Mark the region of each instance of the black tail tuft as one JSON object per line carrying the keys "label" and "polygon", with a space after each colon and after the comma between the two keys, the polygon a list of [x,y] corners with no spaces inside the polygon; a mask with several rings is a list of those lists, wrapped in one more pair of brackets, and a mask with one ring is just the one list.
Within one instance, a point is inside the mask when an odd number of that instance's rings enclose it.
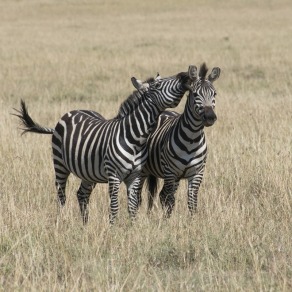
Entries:
{"label": "black tail tuft", "polygon": [[11,114],[17,116],[20,120],[21,121],[21,125],[25,127],[21,129],[23,130],[22,135],[26,133],[27,132],[32,132],[42,134],[53,134],[54,130],[55,129],[47,128],[43,127],[38,124],[35,121],[34,123],[33,119],[29,116],[28,111],[25,103],[22,99],[21,102],[21,106],[20,110],[14,109],[18,114]]}
{"label": "black tail tuft", "polygon": [[152,210],[153,206],[153,202],[155,198],[157,191],[158,180],[157,177],[153,176],[154,175],[149,175],[147,178],[148,196],[148,212],[150,212]]}

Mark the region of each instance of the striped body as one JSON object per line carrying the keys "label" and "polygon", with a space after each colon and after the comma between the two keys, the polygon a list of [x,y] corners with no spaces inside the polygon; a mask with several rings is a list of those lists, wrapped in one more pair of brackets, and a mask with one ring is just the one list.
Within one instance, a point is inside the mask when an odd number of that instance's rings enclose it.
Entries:
{"label": "striped body", "polygon": [[214,68],[210,76],[205,80],[207,69],[204,63],[199,72],[199,76],[194,83],[193,88],[188,97],[185,107],[184,112],[180,114],[173,112],[164,112],[160,115],[156,127],[147,140],[148,156],[147,161],[142,171],[139,193],[140,194],[145,179],[148,177],[148,187],[149,191],[148,204],[149,212],[152,208],[157,185],[157,178],[164,179],[164,184],[160,194],[160,201],[168,216],[171,214],[175,203],[175,193],[179,185],[181,179],[188,179],[188,207],[191,213],[195,212],[197,205],[197,195],[203,176],[207,155],[207,146],[204,131],[204,127],[213,125],[216,120],[216,116],[214,112],[215,104],[215,97],[216,93],[212,83],[220,76],[220,68]]}
{"label": "striped body", "polygon": [[148,173],[160,178],[165,179],[169,176],[172,176],[178,179],[187,179],[194,176],[202,167],[206,159],[207,147],[203,127],[198,128],[193,124],[186,121],[188,117],[188,111],[186,111],[181,115],[175,112],[163,112],[160,116],[158,121],[156,130],[150,135],[147,143],[149,156],[146,164],[143,170],[143,173]]}
{"label": "striped body", "polygon": [[130,116],[122,120],[117,119],[109,120],[94,117],[85,112],[79,110],[66,113],[57,124],[52,140],[54,162],[56,173],[61,178],[63,174],[69,171],[81,179],[93,183],[107,183],[110,176],[114,176],[123,181],[133,172],[141,170],[142,162],[145,162],[147,152],[141,148],[146,149],[143,139],[138,140],[127,130],[135,127],[128,128],[128,125],[134,117]]}
{"label": "striped body", "polygon": [[[65,193],[66,183],[71,172],[81,179],[81,184],[77,193],[80,208],[84,223],[88,222],[88,206],[90,194],[97,183],[109,183],[110,205],[111,209],[110,222],[113,223],[118,211],[118,193],[120,184],[123,180],[127,186],[128,202],[128,209],[131,217],[135,217],[138,205],[137,194],[134,189],[136,181],[147,158],[146,140],[156,123],[159,115],[166,107],[176,107],[187,89],[190,78],[188,73],[182,73],[175,76],[164,78],[157,78],[143,84],[133,77],[132,81],[137,90],[122,105],[116,118],[107,120],[97,113],[92,111],[80,110],[72,111],[64,115],[57,124],[53,131],[52,143],[54,164],[58,196],[61,206],[65,204],[66,197]],[[34,126],[25,123],[25,115],[20,116],[26,127],[25,131],[44,133],[36,129],[40,126],[33,122]],[[22,112],[26,110],[24,105]]]}

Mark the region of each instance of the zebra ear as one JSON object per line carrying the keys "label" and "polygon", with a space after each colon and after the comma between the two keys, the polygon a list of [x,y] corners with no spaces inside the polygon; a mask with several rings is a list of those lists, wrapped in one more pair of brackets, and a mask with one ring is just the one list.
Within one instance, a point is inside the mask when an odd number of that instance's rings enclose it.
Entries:
{"label": "zebra ear", "polygon": [[190,65],[188,70],[188,74],[191,80],[194,81],[197,79],[197,67],[193,65]]}
{"label": "zebra ear", "polygon": [[142,89],[144,86],[142,82],[142,81],[139,80],[134,77],[132,77],[131,80],[134,87],[138,90]]}
{"label": "zebra ear", "polygon": [[214,67],[208,77],[208,80],[213,83],[213,82],[219,78],[221,70],[219,67]]}
{"label": "zebra ear", "polygon": [[155,78],[156,81],[162,79],[162,78],[158,72],[157,71],[157,76]]}

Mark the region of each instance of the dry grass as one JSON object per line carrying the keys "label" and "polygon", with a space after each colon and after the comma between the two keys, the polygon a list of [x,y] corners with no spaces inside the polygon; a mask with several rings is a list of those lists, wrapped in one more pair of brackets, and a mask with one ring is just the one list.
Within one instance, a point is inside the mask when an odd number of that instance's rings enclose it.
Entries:
{"label": "dry grass", "polygon": [[[292,291],[292,182],[291,177],[292,119],[292,50],[292,7],[290,1],[212,1],[120,1],[28,1],[0,1],[0,135],[0,176],[0,284],[3,290],[140,291]],[[132,75],[142,79],[160,73],[163,77],[187,70],[189,64],[200,65],[204,60],[209,67],[221,66],[222,74],[216,85],[218,91],[217,108],[218,120],[215,126],[207,131],[209,154],[205,176],[199,195],[199,211],[193,219],[189,218],[186,205],[186,184],[182,182],[178,191],[176,210],[170,220],[162,221],[160,208],[150,217],[146,216],[146,203],[142,208],[136,223],[131,226],[127,213],[125,188],[121,189],[119,221],[110,229],[108,223],[108,197],[106,185],[98,185],[93,193],[90,206],[90,221],[86,229],[82,226],[75,194],[79,181],[72,176],[68,188],[68,200],[61,219],[56,223],[56,206],[50,143],[50,137],[34,135],[19,136],[17,120],[10,115],[13,107],[19,107],[20,98],[25,99],[33,117],[42,124],[53,127],[62,114],[72,109],[94,109],[109,118],[115,115],[121,102],[133,90],[130,80]],[[185,105],[183,100],[178,111]]]}

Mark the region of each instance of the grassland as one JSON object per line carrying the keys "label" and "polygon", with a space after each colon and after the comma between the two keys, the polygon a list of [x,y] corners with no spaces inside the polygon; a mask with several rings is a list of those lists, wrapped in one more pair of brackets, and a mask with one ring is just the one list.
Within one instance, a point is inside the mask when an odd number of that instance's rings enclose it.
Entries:
{"label": "grassland", "polygon": [[[163,1],[80,1],[27,1],[0,1],[0,4],[0,251],[0,291],[57,291],[292,291],[292,285],[292,92],[292,6],[289,0],[222,1],[202,0]],[[163,221],[159,203],[151,217],[147,217],[145,199],[136,223],[132,225],[128,220],[125,189],[121,188],[119,220],[111,229],[108,223],[108,203],[107,185],[98,185],[93,192],[90,204],[90,221],[87,227],[82,226],[75,194],[79,181],[73,177],[69,179],[67,204],[61,220],[56,224],[57,210],[50,142],[50,137],[34,135],[20,136],[17,120],[10,114],[22,98],[27,102],[31,115],[41,124],[53,127],[62,114],[73,109],[94,109],[109,118],[116,114],[120,103],[132,92],[131,75],[143,80],[159,71],[163,77],[187,70],[189,64],[199,65],[205,61],[209,67],[219,66],[223,70],[217,84],[217,120],[215,126],[206,130],[209,150],[209,155],[204,180],[199,193],[199,211],[193,219],[189,217],[186,204],[186,184],[182,181],[178,192],[176,208],[172,218]],[[183,111],[184,99],[176,110]]]}

